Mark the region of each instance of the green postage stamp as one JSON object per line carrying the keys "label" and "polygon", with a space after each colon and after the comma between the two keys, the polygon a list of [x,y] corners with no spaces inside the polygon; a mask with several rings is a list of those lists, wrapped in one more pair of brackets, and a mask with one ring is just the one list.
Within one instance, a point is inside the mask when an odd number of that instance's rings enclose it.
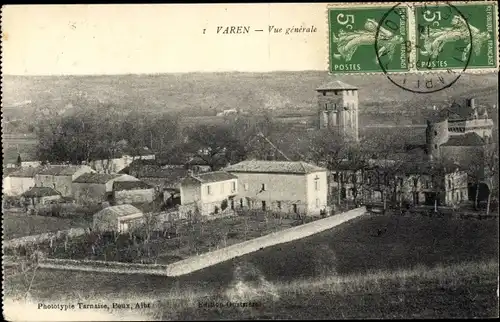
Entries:
{"label": "green postage stamp", "polygon": [[[405,47],[409,40],[408,35],[409,26],[408,16],[409,8],[404,6],[392,9],[393,5],[363,7],[353,4],[344,6],[328,8],[329,32],[329,49],[330,73],[337,73],[376,72],[382,71],[381,62],[385,67],[387,71],[409,71],[408,52]],[[383,19],[387,23],[379,24]]]}
{"label": "green postage stamp", "polygon": [[432,2],[387,3],[367,5],[351,4],[332,4],[328,9],[329,55],[329,72],[333,74],[382,72],[387,73],[401,73],[417,71],[471,71],[498,69],[498,7],[496,3],[488,1],[480,2],[473,1],[453,2],[436,1]]}
{"label": "green postage stamp", "polygon": [[431,5],[418,5],[415,9],[415,30],[417,42],[416,59],[416,66],[418,70],[433,69],[461,69],[496,68],[498,63],[497,36],[497,7],[495,3],[472,3],[463,4],[440,3]]}

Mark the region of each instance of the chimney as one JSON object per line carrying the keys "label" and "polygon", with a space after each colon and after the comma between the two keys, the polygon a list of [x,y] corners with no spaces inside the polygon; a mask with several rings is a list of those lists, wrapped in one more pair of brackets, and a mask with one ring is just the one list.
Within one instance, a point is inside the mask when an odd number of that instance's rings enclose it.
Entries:
{"label": "chimney", "polygon": [[469,98],[468,101],[468,107],[469,107],[474,110],[475,108],[475,99],[473,98]]}

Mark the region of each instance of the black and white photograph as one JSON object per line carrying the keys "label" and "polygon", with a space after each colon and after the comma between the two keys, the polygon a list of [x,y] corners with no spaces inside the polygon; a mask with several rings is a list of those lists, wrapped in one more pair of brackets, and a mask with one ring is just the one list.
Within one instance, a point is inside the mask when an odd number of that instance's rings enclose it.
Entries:
{"label": "black and white photograph", "polygon": [[[499,292],[498,5],[494,2],[470,5],[463,1],[447,9],[447,2],[433,2],[423,9],[417,4],[388,3],[373,9],[362,3],[266,4],[8,5],[2,7],[2,231],[2,314],[7,321],[72,321],[265,320],[498,318]],[[423,28],[435,28],[433,38],[424,38],[434,56],[425,56],[419,42]],[[389,51],[396,57],[397,72],[389,70],[382,57]],[[398,13],[405,30],[391,30],[391,10]],[[356,65],[357,70],[335,70],[334,59]],[[450,47],[460,48],[460,62],[451,63]],[[477,16],[481,10],[492,14],[484,28]],[[438,62],[448,62],[451,68],[421,70]],[[445,23],[444,11],[456,10],[454,21]],[[355,30],[365,16],[369,22],[361,32]],[[495,49],[493,61],[487,55],[490,44]],[[441,30],[429,19],[439,17]]]}

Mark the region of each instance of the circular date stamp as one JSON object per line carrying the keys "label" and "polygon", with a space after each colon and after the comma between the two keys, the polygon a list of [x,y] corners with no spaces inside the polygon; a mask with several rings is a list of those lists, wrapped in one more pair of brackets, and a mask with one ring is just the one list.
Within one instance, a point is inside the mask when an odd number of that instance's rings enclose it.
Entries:
{"label": "circular date stamp", "polygon": [[[399,3],[390,8],[381,19],[375,35],[375,50],[378,63],[381,69],[389,81],[401,88],[416,93],[428,94],[443,90],[455,84],[467,69],[473,55],[473,31],[466,16],[458,7],[446,2],[435,2],[433,3],[423,3],[410,6],[406,3]],[[411,17],[415,18],[411,24],[415,32],[415,39],[409,39],[400,49],[405,51],[410,72],[402,73],[393,73],[388,69],[386,42],[387,35],[396,31],[400,24],[394,22]],[[401,14],[405,10],[411,10],[413,14]]]}

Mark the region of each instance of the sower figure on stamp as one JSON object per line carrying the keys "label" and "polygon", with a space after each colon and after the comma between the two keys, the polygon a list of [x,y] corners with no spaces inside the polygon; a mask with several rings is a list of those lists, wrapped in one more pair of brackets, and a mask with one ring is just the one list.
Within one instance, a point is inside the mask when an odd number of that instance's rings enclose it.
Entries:
{"label": "sower figure on stamp", "polygon": [[[427,31],[422,33],[420,38],[424,40],[424,50],[421,50],[420,54],[424,56],[431,56],[432,59],[437,59],[438,55],[442,52],[444,45],[449,42],[453,42],[459,40],[463,40],[466,44],[464,49],[463,47],[462,57],[462,61],[467,61],[467,55],[471,48],[471,46],[476,56],[480,54],[482,45],[491,37],[487,32],[482,32],[477,28],[471,25],[467,26],[467,23],[463,17],[455,15],[452,19],[451,23],[451,27],[434,28],[428,27]],[[472,45],[470,40],[472,33]],[[469,32],[469,27],[470,29],[470,35]]]}
{"label": "sower figure on stamp", "polygon": [[374,45],[377,29],[379,29],[379,39],[380,47],[378,51],[379,58],[382,55],[387,55],[389,58],[392,57],[396,46],[404,41],[400,35],[396,35],[387,29],[382,27],[373,19],[367,19],[364,25],[364,30],[360,30],[347,32],[343,30],[340,30],[337,37],[332,32],[333,42],[337,43],[338,54],[334,54],[334,57],[338,59],[344,58],[348,63],[352,58],[353,54],[355,53],[359,46],[366,45]]}

